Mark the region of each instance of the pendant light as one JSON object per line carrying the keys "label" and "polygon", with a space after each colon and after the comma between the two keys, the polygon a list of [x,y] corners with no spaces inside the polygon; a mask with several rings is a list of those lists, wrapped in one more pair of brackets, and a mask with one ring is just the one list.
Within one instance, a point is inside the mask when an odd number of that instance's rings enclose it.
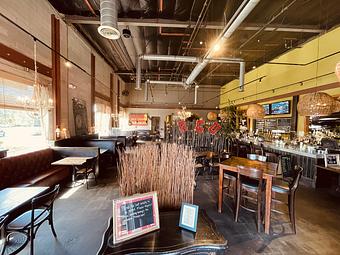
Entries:
{"label": "pendant light", "polygon": [[335,73],[340,83],[340,63],[339,61],[336,65],[335,69]]}
{"label": "pendant light", "polygon": [[303,96],[299,101],[297,107],[297,109],[300,115],[305,116],[327,116],[331,114],[335,109],[335,100],[331,96],[326,93],[322,92],[314,92]]}
{"label": "pendant light", "polygon": [[[319,116],[327,116],[334,112],[335,105],[335,101],[333,97],[324,92],[315,92],[307,94],[300,99],[297,106],[298,113],[303,116],[310,116],[314,117]],[[318,44],[317,59],[316,66],[315,85],[317,88],[318,69],[319,63],[318,58],[319,60],[319,42],[320,38],[318,38]]]}
{"label": "pendant light", "polygon": [[246,114],[248,118],[256,119],[260,119],[264,118],[265,114],[265,111],[262,105],[256,104],[250,104],[247,110]]}

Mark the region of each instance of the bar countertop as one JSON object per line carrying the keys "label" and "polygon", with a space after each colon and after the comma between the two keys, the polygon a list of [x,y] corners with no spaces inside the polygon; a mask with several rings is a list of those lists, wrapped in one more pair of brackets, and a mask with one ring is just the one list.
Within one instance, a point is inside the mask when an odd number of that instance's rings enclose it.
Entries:
{"label": "bar countertop", "polygon": [[[255,146],[261,146],[259,145],[263,144],[264,148],[269,148],[271,149],[280,151],[294,154],[311,158],[317,159],[324,158],[324,154],[322,154],[314,152],[309,152],[306,150],[301,150],[298,148],[291,147],[287,147],[287,145],[283,146],[278,146],[272,143],[268,142],[253,142]],[[241,141],[249,144],[252,141],[247,140],[243,140]]]}

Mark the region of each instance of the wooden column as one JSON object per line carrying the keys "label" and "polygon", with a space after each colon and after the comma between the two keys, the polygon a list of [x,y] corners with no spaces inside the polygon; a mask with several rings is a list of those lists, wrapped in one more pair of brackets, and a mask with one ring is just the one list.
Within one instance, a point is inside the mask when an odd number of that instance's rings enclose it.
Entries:
{"label": "wooden column", "polygon": [[117,88],[116,103],[116,114],[119,114],[120,110],[119,111],[120,107],[120,81],[117,77]]}
{"label": "wooden column", "polygon": [[95,125],[95,112],[94,108],[95,102],[95,58],[94,54],[91,53],[91,127],[94,127]]}
{"label": "wooden column", "polygon": [[308,134],[309,130],[309,126],[310,122],[309,116],[306,116],[304,120],[304,133],[305,135]]}
{"label": "wooden column", "polygon": [[52,87],[54,100],[55,114],[55,125],[60,127],[61,121],[61,83],[60,50],[60,23],[58,19],[57,20],[54,14],[52,14],[51,17],[51,45],[52,51],[51,49],[52,59]]}
{"label": "wooden column", "polygon": [[292,104],[291,108],[292,112],[291,123],[291,131],[297,131],[297,124],[298,118],[297,109],[297,105],[299,97],[297,96],[293,96]]}

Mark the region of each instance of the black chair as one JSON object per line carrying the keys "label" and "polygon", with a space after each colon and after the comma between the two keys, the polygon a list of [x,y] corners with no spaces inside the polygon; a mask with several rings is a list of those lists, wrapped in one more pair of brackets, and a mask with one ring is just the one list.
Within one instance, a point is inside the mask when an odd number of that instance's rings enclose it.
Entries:
{"label": "black chair", "polygon": [[282,177],[283,181],[287,182],[288,183],[292,183],[292,182],[294,179],[294,170],[291,156],[289,155],[281,155],[279,161],[280,159],[282,173]]}
{"label": "black chair", "polygon": [[[0,236],[1,234],[4,230],[6,221],[7,221],[8,215],[6,216],[4,216],[0,218]],[[0,254],[3,255],[5,251],[5,243],[3,243],[0,247]]]}
{"label": "black chair", "polygon": [[96,184],[97,184],[96,175],[96,167],[98,158],[97,157],[93,157],[95,158],[88,159],[82,168],[76,168],[76,180],[78,176],[83,176],[84,181],[85,180],[87,188],[88,190],[88,181],[90,174],[93,174],[94,177],[92,178],[94,179]]}
{"label": "black chair", "polygon": [[[299,166],[296,166],[294,172],[294,177],[292,182],[288,183],[284,181],[276,180],[275,179],[272,188],[272,192],[277,193],[284,194],[288,196],[288,203],[283,202],[282,200],[277,200],[279,199],[272,198],[272,202],[281,204],[285,204],[288,206],[290,221],[292,225],[293,232],[296,234],[295,213],[295,194],[299,184],[299,182],[301,178],[303,170],[303,168]],[[272,211],[278,213],[283,214],[283,212],[275,209],[272,209]]]}
{"label": "black chair", "polygon": [[30,240],[30,254],[33,255],[34,253],[34,239],[39,228],[45,221],[48,221],[54,236],[57,237],[54,227],[53,220],[53,205],[56,198],[59,192],[60,188],[59,183],[50,191],[38,197],[33,198],[31,201],[31,210],[25,212],[10,222],[6,226],[6,231],[7,235],[6,240],[8,242],[10,235],[16,232],[22,233],[27,236],[27,240],[15,253],[15,254],[21,251],[27,244]]}
{"label": "black chair", "polygon": [[[256,213],[257,217],[257,231],[260,232],[262,221],[262,199],[264,187],[263,176],[263,171],[259,169],[242,166],[238,166],[237,181],[237,196],[235,208],[235,222],[237,222],[239,217],[239,213],[240,207],[249,211]],[[250,201],[256,203],[256,208],[252,208],[247,206],[241,203],[241,199],[245,201]],[[249,193],[255,194],[257,198],[249,196]]]}
{"label": "black chair", "polygon": [[278,163],[279,161],[279,156],[275,153],[269,152],[265,152],[265,155],[267,159],[267,162]]}

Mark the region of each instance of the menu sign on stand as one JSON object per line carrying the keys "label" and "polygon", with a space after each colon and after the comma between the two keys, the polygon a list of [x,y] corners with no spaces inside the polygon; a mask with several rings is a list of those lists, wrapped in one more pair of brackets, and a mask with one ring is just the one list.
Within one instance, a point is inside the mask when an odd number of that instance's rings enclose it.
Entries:
{"label": "menu sign on stand", "polygon": [[156,230],[160,228],[159,220],[159,216],[157,196],[157,192],[149,192],[151,193],[140,194],[128,197],[117,199],[113,201],[113,242],[114,244],[122,242],[130,239],[150,232]]}

